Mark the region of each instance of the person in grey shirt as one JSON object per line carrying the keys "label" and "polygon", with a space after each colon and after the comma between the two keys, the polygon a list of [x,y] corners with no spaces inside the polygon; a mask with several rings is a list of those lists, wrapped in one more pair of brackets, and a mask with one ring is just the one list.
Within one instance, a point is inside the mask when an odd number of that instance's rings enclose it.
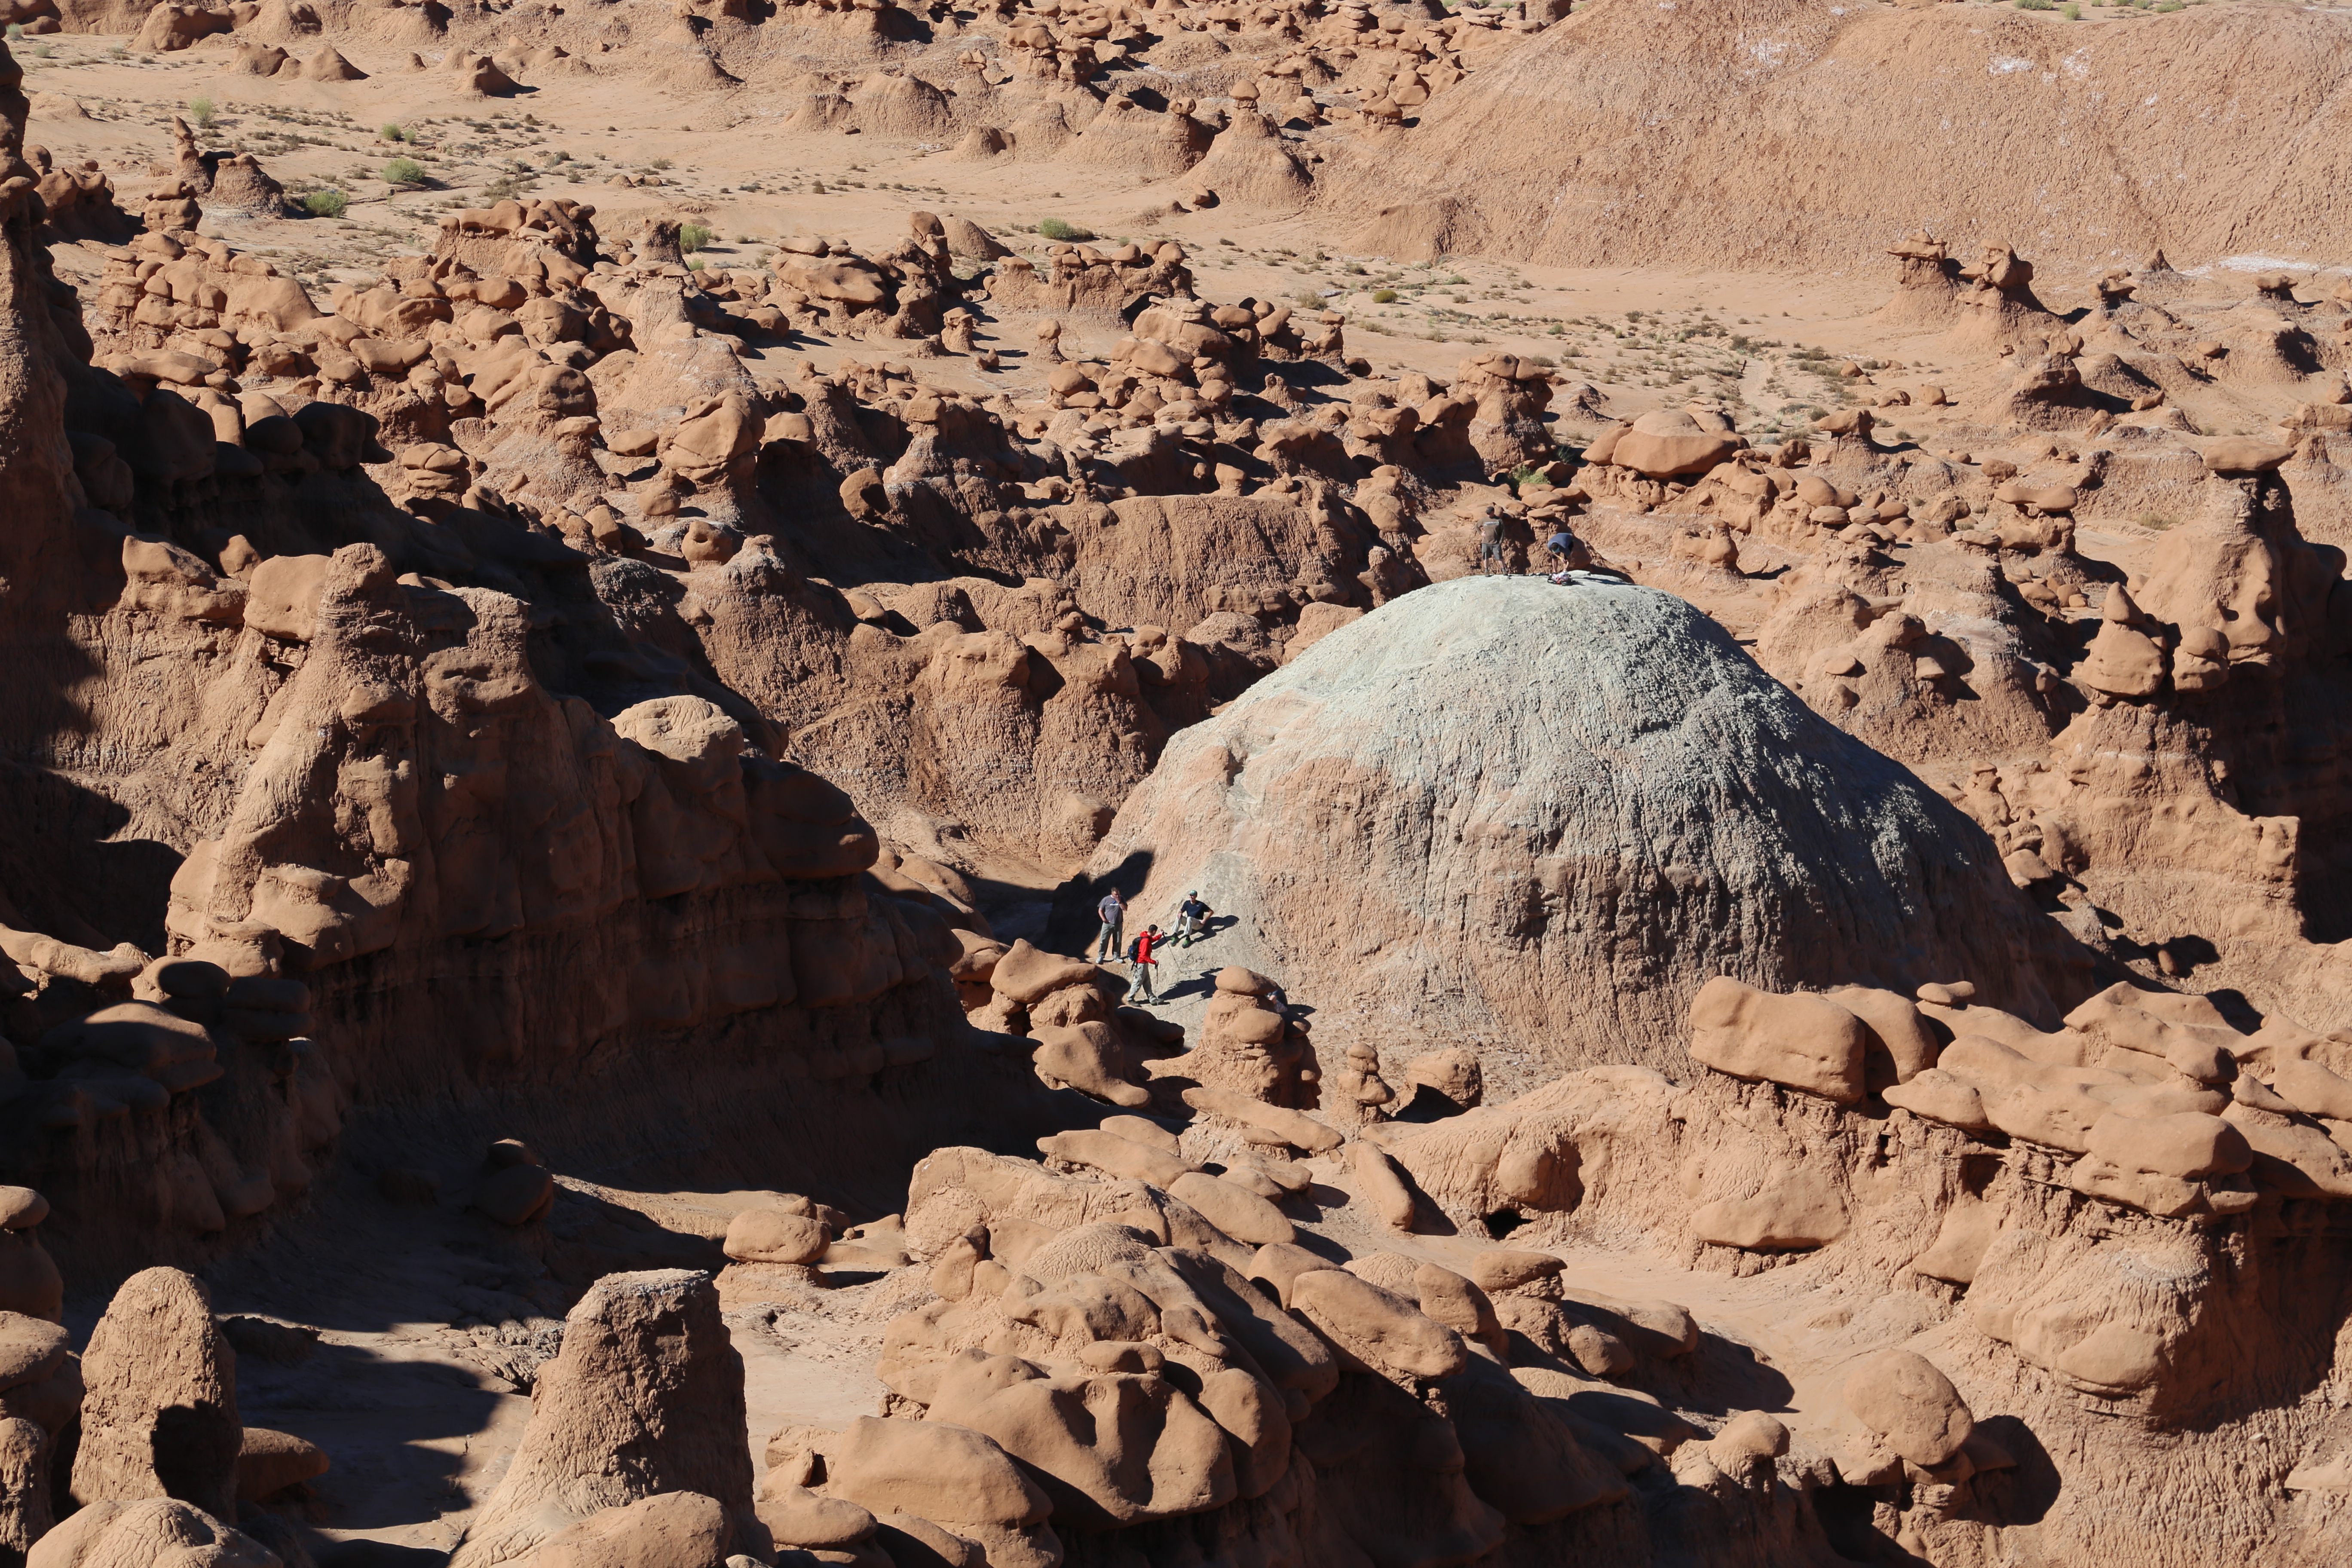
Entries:
{"label": "person in grey shirt", "polygon": [[1117,961],[1122,956],[1122,937],[1125,903],[1118,889],[1114,886],[1098,904],[1097,912],[1101,926],[1097,944],[1096,962]]}

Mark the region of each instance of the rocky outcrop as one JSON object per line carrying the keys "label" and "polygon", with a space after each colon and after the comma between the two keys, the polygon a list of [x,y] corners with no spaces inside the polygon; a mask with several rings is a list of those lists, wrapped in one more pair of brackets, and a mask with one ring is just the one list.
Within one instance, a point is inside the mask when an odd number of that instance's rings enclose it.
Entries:
{"label": "rocky outcrop", "polygon": [[174,1500],[131,1502],[101,1501],[87,1505],[46,1536],[26,1558],[27,1568],[94,1568],[111,1563],[184,1562],[194,1568],[268,1568],[281,1561],[257,1541],[223,1522],[221,1519],[184,1502]]}
{"label": "rocky outcrop", "polygon": [[69,1495],[83,1505],[171,1497],[220,1519],[235,1517],[241,1430],[236,1401],[236,1355],[211,1318],[209,1298],[196,1279],[176,1269],[160,1267],[135,1275],[121,1287],[91,1336],[82,1364],[86,1387]]}
{"label": "rocky outcrop", "polygon": [[1128,861],[1150,866],[1145,898],[1196,887],[1213,907],[1250,909],[1253,929],[1233,956],[1284,974],[1330,1017],[1370,1030],[1389,1007],[1416,1016],[1415,1033],[1467,1040],[1492,1030],[1538,1041],[1549,1067],[1626,1058],[1717,968],[1768,983],[1872,979],[1909,988],[1930,964],[1978,952],[2022,1010],[2042,1015],[2063,966],[2035,967],[2051,947],[1978,831],[1903,771],[1839,740],[1681,600],[1590,579],[1567,589],[1532,579],[1478,579],[1423,589],[1334,633],[1217,718],[1180,735],[1126,805],[1092,864],[1099,876]]}
{"label": "rocky outcrop", "polygon": [[719,1300],[707,1277],[682,1271],[608,1275],[591,1289],[567,1316],[562,1351],[540,1373],[531,1422],[503,1479],[452,1560],[458,1568],[487,1568],[513,1560],[560,1554],[583,1523],[608,1531],[658,1530],[654,1519],[616,1519],[617,1514],[693,1493],[712,1505],[713,1556],[723,1557],[728,1541],[752,1539],[752,1474],[744,1439],[743,1367],[719,1319]]}

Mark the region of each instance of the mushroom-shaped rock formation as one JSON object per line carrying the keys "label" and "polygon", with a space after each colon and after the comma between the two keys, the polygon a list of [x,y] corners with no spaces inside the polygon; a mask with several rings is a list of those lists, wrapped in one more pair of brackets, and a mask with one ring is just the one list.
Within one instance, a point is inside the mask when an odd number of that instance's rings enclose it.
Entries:
{"label": "mushroom-shaped rock formation", "polygon": [[1180,732],[1123,808],[1092,864],[1098,876],[1138,856],[1153,866],[1140,907],[1194,888],[1215,909],[1249,911],[1223,958],[1286,977],[1293,994],[1341,1016],[1413,1018],[1420,1029],[1469,1038],[1495,1030],[1538,1043],[1553,1067],[1648,1053],[1662,1069],[1683,1071],[1679,1056],[1633,1044],[1673,1037],[1698,985],[1718,972],[1777,988],[1864,980],[1906,993],[1935,971],[2000,977],[2007,1006],[2048,1015],[2039,955],[2054,952],[1986,837],[1907,772],[1832,730],[1754,666],[1721,628],[1679,598],[1633,586],[1469,577],[1415,592],[1337,630],[1207,722]]}

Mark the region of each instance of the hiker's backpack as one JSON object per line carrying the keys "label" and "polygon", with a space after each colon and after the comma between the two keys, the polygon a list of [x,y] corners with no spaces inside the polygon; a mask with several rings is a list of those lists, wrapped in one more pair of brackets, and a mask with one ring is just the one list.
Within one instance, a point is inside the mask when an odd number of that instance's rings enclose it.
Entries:
{"label": "hiker's backpack", "polygon": [[1141,963],[1143,954],[1144,938],[1139,934],[1129,942],[1126,954],[1127,960],[1131,963]]}

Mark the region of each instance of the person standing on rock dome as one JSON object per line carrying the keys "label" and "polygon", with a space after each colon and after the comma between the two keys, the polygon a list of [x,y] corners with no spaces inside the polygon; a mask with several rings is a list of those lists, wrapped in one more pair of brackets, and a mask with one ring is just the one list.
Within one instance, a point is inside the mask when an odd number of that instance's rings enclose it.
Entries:
{"label": "person standing on rock dome", "polygon": [[1096,963],[1115,961],[1120,956],[1125,905],[1119,891],[1114,886],[1098,904],[1097,912],[1101,926],[1096,948]]}
{"label": "person standing on rock dome", "polygon": [[1157,1002],[1150,978],[1158,962],[1154,956],[1155,950],[1167,941],[1156,924],[1151,924],[1133,941],[1128,954],[1136,974],[1136,999],[1145,1003]]}
{"label": "person standing on rock dome", "polygon": [[1479,573],[1483,576],[1491,574],[1489,568],[1509,574],[1504,549],[1503,531],[1508,520],[1496,507],[1489,505],[1485,509],[1478,525],[1479,540]]}
{"label": "person standing on rock dome", "polygon": [[1188,893],[1179,909],[1177,925],[1172,938],[1180,946],[1188,948],[1195,942],[1205,938],[1204,922],[1213,912],[1200,898],[1195,889]]}

